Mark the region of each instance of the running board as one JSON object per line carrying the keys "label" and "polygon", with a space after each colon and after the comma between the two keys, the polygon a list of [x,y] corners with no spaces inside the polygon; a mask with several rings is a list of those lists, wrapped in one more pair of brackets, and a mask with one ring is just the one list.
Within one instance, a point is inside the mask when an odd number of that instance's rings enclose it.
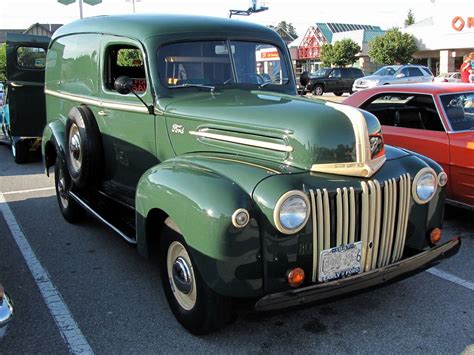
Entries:
{"label": "running board", "polygon": [[131,238],[124,233],[119,229],[105,219],[98,213],[93,209],[84,201],[78,196],[73,192],[69,191],[68,194],[82,207],[94,216],[94,217],[107,226],[119,235],[129,243],[133,244],[137,244],[136,240],[133,238]]}

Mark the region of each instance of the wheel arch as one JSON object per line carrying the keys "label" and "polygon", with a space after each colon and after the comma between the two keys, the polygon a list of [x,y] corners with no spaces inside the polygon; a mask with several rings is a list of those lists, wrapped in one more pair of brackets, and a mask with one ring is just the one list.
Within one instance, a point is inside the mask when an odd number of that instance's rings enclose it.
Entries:
{"label": "wheel arch", "polygon": [[[136,196],[137,245],[139,253],[147,257],[154,255],[159,251],[159,236],[167,217],[171,218],[190,249],[190,253],[206,284],[216,292],[225,296],[255,297],[262,294],[262,268],[260,260],[260,240],[255,208],[251,196],[231,180],[217,172],[189,162],[185,163],[171,160],[151,168],[143,175],[138,184]],[[245,228],[235,228],[232,223],[232,215],[238,208],[244,208],[250,213],[251,221]]]}
{"label": "wheel arch", "polygon": [[50,123],[45,127],[43,132],[42,147],[41,146],[44,167],[46,173],[49,177],[49,169],[55,165],[56,158],[59,156],[64,160],[65,158],[65,137],[64,135],[65,127],[61,120],[59,119]]}

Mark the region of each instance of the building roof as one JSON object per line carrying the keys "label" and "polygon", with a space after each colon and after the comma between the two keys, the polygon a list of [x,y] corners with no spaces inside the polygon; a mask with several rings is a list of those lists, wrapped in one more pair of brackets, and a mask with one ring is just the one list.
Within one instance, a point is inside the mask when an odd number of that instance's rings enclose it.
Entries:
{"label": "building roof", "polygon": [[6,39],[7,33],[15,33],[20,34],[27,33],[35,27],[40,27],[51,36],[54,32],[62,26],[64,25],[60,24],[44,24],[36,23],[25,29],[0,29],[0,43],[2,43],[6,42]]}
{"label": "building roof", "polygon": [[386,31],[382,30],[379,28],[380,29],[368,30],[363,30],[363,43],[367,43],[377,37],[382,36],[384,35]]}
{"label": "building roof", "polygon": [[432,26],[434,25],[434,21],[433,17],[429,17],[429,18],[424,19],[417,22],[413,24],[406,27],[407,28],[421,27]]}
{"label": "building roof", "polygon": [[371,30],[381,31],[383,30],[378,26],[355,24],[331,23],[315,23],[326,39],[328,43],[332,43],[332,35],[335,33],[352,31],[359,30]]}
{"label": "building roof", "polygon": [[27,29],[23,31],[25,32],[22,33],[26,33],[34,27],[37,26],[41,27],[52,34],[63,25],[61,24],[46,24],[36,23],[32,25]]}

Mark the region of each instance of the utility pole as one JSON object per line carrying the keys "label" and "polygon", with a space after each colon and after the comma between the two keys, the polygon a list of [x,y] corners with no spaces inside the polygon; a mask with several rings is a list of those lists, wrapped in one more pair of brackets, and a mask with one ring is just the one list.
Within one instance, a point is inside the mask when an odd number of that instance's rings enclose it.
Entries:
{"label": "utility pole", "polygon": [[126,0],[126,2],[132,2],[133,11],[134,15],[136,11],[135,5],[135,2],[139,2],[142,0]]}
{"label": "utility pole", "polygon": [[83,7],[82,0],[78,0],[79,8],[80,15],[80,19],[83,19]]}

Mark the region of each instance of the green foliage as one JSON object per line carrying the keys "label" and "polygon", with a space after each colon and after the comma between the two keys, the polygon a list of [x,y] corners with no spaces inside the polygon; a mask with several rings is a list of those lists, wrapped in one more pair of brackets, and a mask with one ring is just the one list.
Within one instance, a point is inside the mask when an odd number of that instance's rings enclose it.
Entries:
{"label": "green foliage", "polygon": [[331,44],[323,44],[321,48],[320,55],[320,59],[323,63],[324,68],[325,67],[330,67],[332,64],[334,60],[333,47]]}
{"label": "green foliage", "polygon": [[378,37],[369,42],[369,49],[368,54],[375,62],[388,65],[393,64],[405,64],[411,62],[413,54],[418,50],[415,39],[411,34],[405,33],[401,33],[399,29],[394,28],[387,31],[384,36]]}
{"label": "green foliage", "polygon": [[5,82],[6,80],[6,45],[4,42],[0,47],[0,82]]}
{"label": "green foliage", "polygon": [[291,23],[287,23],[286,21],[280,21],[277,26],[274,26],[270,25],[269,27],[276,31],[278,31],[278,29],[282,29],[285,31],[295,39],[298,38],[297,32],[295,28]]}
{"label": "green foliage", "polygon": [[141,54],[139,50],[137,49],[121,49],[118,51],[117,58],[117,64],[120,66],[140,66],[143,61],[142,60]]}
{"label": "green foliage", "polygon": [[409,11],[407,15],[407,17],[404,22],[404,26],[406,27],[415,23],[415,18],[413,13],[411,9],[409,9]]}
{"label": "green foliage", "polygon": [[328,44],[324,44],[321,49],[320,59],[323,61],[324,66],[329,66],[333,65],[338,66],[344,66],[351,65],[357,60],[356,55],[360,52],[361,48],[357,43],[350,39],[342,39],[344,40],[336,41],[334,45]]}

